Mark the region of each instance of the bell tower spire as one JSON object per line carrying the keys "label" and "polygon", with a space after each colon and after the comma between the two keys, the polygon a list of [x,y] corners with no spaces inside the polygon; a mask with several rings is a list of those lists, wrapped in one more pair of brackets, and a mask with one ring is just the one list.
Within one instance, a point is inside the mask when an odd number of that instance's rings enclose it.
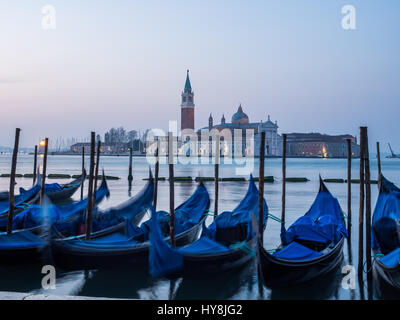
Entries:
{"label": "bell tower spire", "polygon": [[188,129],[193,129],[194,131],[194,106],[195,108],[194,99],[194,93],[193,93],[189,77],[189,70],[187,70],[186,82],[185,83],[184,89],[181,95],[182,102],[181,103],[181,130]]}

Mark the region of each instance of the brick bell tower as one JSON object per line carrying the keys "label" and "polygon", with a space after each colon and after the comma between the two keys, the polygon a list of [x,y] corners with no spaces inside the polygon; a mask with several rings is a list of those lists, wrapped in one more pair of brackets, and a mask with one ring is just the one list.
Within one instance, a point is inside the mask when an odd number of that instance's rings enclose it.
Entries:
{"label": "brick bell tower", "polygon": [[187,70],[187,75],[184,90],[181,95],[182,99],[181,108],[181,130],[188,129],[193,129],[194,131],[194,106],[195,108],[194,99],[194,94],[192,90],[189,78],[189,70]]}

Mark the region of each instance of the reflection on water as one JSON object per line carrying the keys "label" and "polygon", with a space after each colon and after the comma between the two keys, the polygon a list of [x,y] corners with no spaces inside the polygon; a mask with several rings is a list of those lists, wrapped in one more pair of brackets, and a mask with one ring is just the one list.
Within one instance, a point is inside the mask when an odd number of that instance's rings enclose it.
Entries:
{"label": "reflection on water", "polygon": [[342,278],[340,271],[341,268],[336,268],[336,269],[327,274],[316,279],[299,285],[288,288],[278,289],[271,290],[270,297],[271,300],[280,300],[284,299],[289,300],[310,300],[333,299],[339,299],[339,288]]}
{"label": "reflection on water", "polygon": [[[42,275],[41,270],[44,263],[51,263],[49,254],[43,263],[27,263],[15,266],[0,265],[0,291],[36,292],[104,297],[150,299],[346,299],[344,300],[371,298],[366,281],[360,285],[356,279],[356,290],[345,290],[341,285],[342,277],[341,268],[315,281],[293,288],[272,291],[263,286],[260,287],[255,263],[250,263],[241,270],[211,277],[183,278],[173,280],[163,279],[152,279],[146,270],[118,265],[114,269],[71,272],[65,272],[57,269],[57,286],[55,290],[41,290]],[[311,180],[306,183],[287,183],[286,215],[287,227],[305,213],[313,202],[318,190],[318,175],[327,178],[346,178],[346,159],[287,159],[287,177],[306,177]],[[122,179],[108,181],[111,197],[101,203],[100,207],[104,209],[119,204],[140,191],[145,184],[144,178],[148,178],[148,165],[145,158],[138,157],[133,159],[133,183],[127,183],[129,157],[103,157],[100,162],[107,175],[118,176]],[[280,216],[281,206],[281,159],[266,159],[265,175],[273,175],[277,182],[265,184],[265,195],[270,212],[276,216]],[[353,215],[351,241],[345,243],[343,265],[350,264],[357,268],[358,236],[358,207],[359,185],[352,184],[352,200]],[[239,202],[247,191],[248,183],[238,182],[220,182],[219,207],[221,211],[232,210]],[[48,173],[80,174],[81,170],[81,156],[48,156]],[[183,166],[178,164],[175,168],[175,176],[214,176],[214,170],[212,165]],[[280,224],[269,219],[264,235],[264,248],[273,249],[280,243]],[[383,173],[391,180],[400,186],[400,159],[382,159]],[[186,200],[195,190],[197,183],[175,182],[175,202],[176,206]],[[399,299],[400,294],[380,284],[374,279],[373,299]],[[159,181],[158,202],[158,210],[169,210],[169,181]],[[347,184],[333,183],[327,185],[330,190],[338,199],[344,211],[347,207]],[[17,173],[28,173],[32,171],[33,156],[18,156]],[[220,177],[235,177],[235,166],[220,164]],[[9,173],[11,156],[0,155],[0,173]],[[17,178],[16,193],[19,187],[30,188],[33,179]],[[206,182],[213,209],[214,182]],[[359,176],[358,160],[353,160],[352,178]],[[9,182],[8,178],[0,178],[0,191],[7,190]],[[160,177],[168,177],[168,165],[160,165]],[[376,179],[376,159],[371,160],[371,178]],[[377,197],[377,186],[372,184],[372,207]],[[50,182],[68,183],[68,179],[63,179]],[[256,159],[254,176],[257,176],[258,161]],[[72,198],[79,200],[80,190]],[[207,223],[212,222],[212,217],[208,217]],[[143,220],[149,219],[147,214]]]}

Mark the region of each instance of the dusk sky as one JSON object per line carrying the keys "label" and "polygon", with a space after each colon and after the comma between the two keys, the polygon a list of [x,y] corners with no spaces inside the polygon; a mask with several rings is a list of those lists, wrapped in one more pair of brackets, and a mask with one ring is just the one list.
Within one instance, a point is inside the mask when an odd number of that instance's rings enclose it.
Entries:
{"label": "dusk sky", "polygon": [[[259,0],[242,1],[234,0],[159,0],[136,1],[114,0],[69,0],[57,1],[16,0],[0,2],[0,100],[1,110],[0,145],[9,146],[13,144],[15,126],[21,128],[21,146],[30,147],[37,143],[39,137],[87,138],[92,130],[102,135],[110,128],[122,126],[127,129],[168,128],[168,120],[180,120],[180,95],[185,82],[186,69],[190,69],[190,77],[195,96],[195,128],[206,127],[210,112],[218,124],[223,112],[228,122],[240,103],[252,122],[266,120],[269,113],[272,121],[278,120],[279,132],[314,132],[359,135],[359,125],[368,125],[370,142],[380,141],[385,153],[388,141],[400,153],[399,129],[400,113],[400,41],[400,1],[358,0]],[[344,30],[341,25],[343,5],[353,5],[356,10],[356,30]],[[42,30],[43,5],[52,5],[56,10],[56,30]]]}

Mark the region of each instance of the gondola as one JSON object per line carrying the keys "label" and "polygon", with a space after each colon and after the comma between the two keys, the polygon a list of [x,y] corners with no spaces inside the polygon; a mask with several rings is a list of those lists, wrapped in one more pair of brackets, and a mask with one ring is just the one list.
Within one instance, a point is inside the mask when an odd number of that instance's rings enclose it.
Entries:
{"label": "gondola", "polygon": [[[87,205],[87,198],[81,201],[67,205],[60,206],[49,204],[46,206],[34,205],[30,205],[29,208],[15,215],[13,219],[13,231],[10,235],[4,232],[0,233],[0,263],[33,262],[41,260],[43,251],[48,247],[47,233],[44,230],[53,223],[61,223],[66,226],[78,217],[83,215]],[[96,194],[96,203],[100,202],[105,196],[109,196],[109,190],[103,175],[103,180]],[[7,223],[4,219],[0,221]],[[47,216],[46,220],[43,216]]]}
{"label": "gondola", "polygon": [[288,287],[307,282],[328,273],[338,267],[341,263],[343,259],[343,248],[344,240],[347,236],[347,231],[343,217],[343,213],[341,209],[338,201],[329,191],[320,177],[320,187],[317,196],[308,212],[297,220],[287,229],[282,224],[281,233],[281,244],[277,250],[272,254],[265,250],[260,242],[259,245],[259,261],[261,269],[261,275],[266,286],[273,289],[276,288]]}
{"label": "gondola", "polygon": [[[252,213],[256,215],[258,221],[258,190],[251,176],[250,178],[248,190],[245,196],[233,211],[226,211],[216,216],[212,224],[208,228],[203,223],[203,231],[201,237],[194,242],[182,247],[171,247],[163,238],[156,220],[152,217],[151,234],[151,243],[149,259],[150,273],[154,276],[179,276],[183,275],[186,277],[202,275],[215,275],[240,268],[255,257],[256,250],[256,230],[253,230]],[[263,223],[265,228],[268,215],[268,208],[264,198],[263,213]]]}
{"label": "gondola", "polygon": [[[56,202],[65,200],[71,198],[74,193],[80,188],[82,181],[82,175],[77,178],[69,183],[65,184],[52,183],[50,184],[45,184],[45,192],[47,196],[52,202]],[[20,194],[23,194],[28,191],[21,187],[19,190]],[[86,172],[84,172],[84,176],[86,177]]]}
{"label": "gondola", "polygon": [[400,241],[398,227],[400,220],[400,189],[381,175],[378,199],[374,211],[372,221],[372,248],[377,257],[373,266],[374,275],[377,280],[385,283],[396,290],[400,290]]}
{"label": "gondola", "polygon": [[[26,208],[28,204],[33,203],[38,198],[40,189],[41,189],[41,179],[38,179],[35,185],[31,188],[16,196],[15,195],[14,201],[15,213],[19,212]],[[9,200],[7,199],[8,200],[0,201],[0,220],[8,217],[9,205]]]}
{"label": "gondola", "polygon": [[[4,233],[0,235],[0,257],[4,257],[4,262],[33,262],[41,259],[43,250],[49,248],[49,241],[51,244],[51,238],[59,237],[65,239],[63,235],[66,233],[75,232],[81,233],[79,227],[77,230],[76,226],[80,226],[85,222],[84,207],[86,200],[63,207],[66,211],[68,207],[70,211],[63,212],[55,205],[39,206],[37,211],[34,217],[29,217],[28,222],[36,224],[38,221],[42,222],[42,217],[47,215],[49,220],[44,224],[35,226],[29,229],[17,230],[9,234]],[[123,227],[123,217],[128,218],[132,216],[136,218],[137,214],[143,216],[145,211],[144,206],[149,206],[153,198],[153,181],[151,180],[137,197],[130,199],[125,203],[117,207],[100,212],[93,218],[93,227],[106,228],[105,230],[113,230]],[[104,193],[108,194],[108,189],[103,174],[103,181],[96,195],[96,197],[104,197]]]}
{"label": "gondola", "polygon": [[[146,221],[139,227],[129,221],[125,221],[125,223],[96,231],[91,236],[91,240],[85,240],[84,236],[52,240],[52,252],[56,265],[64,270],[83,269],[93,269],[113,267],[120,265],[143,266],[147,267],[149,247],[149,221]],[[202,223],[206,219],[206,214],[209,208],[210,201],[208,193],[204,185],[200,183],[196,190],[190,198],[175,209],[176,242],[180,245],[184,245],[195,240],[198,236]],[[169,214],[164,211],[158,211],[157,214],[159,223],[164,230],[164,234],[167,235],[169,228]],[[146,209],[146,213],[152,201],[148,201]]]}
{"label": "gondola", "polygon": [[[64,232],[70,234],[68,235],[75,234],[79,231],[73,231],[73,226],[75,226],[75,221],[82,218],[87,207],[88,199],[87,197],[79,201],[68,204],[61,205],[57,204],[50,204],[47,210],[47,215],[43,216],[41,208],[38,204],[31,205],[25,210],[14,216],[13,221],[13,230],[28,230],[36,234],[41,233],[44,225],[50,225],[55,223],[60,226],[63,225]],[[100,204],[103,199],[110,196],[108,185],[103,173],[102,181],[96,192],[95,206],[96,205]],[[0,228],[4,226],[1,223]]]}

